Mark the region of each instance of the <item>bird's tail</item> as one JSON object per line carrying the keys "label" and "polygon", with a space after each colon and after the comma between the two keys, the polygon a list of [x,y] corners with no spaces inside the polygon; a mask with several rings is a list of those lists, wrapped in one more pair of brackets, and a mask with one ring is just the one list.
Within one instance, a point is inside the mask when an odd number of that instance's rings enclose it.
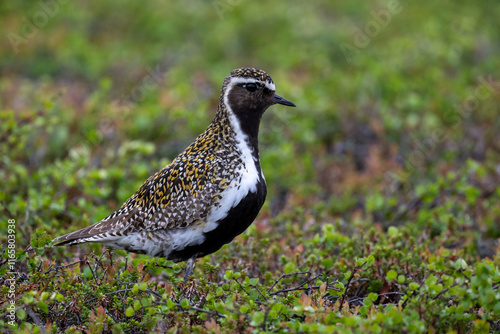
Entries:
{"label": "bird's tail", "polygon": [[54,245],[55,246],[73,245],[87,242],[91,241],[88,238],[95,236],[95,233],[91,233],[91,230],[96,226],[92,225],[90,226],[85,228],[53,239]]}
{"label": "bird's tail", "polygon": [[[91,240],[86,239],[95,235],[89,232],[94,226],[94,225],[88,227],[56,238],[52,240],[53,242],[53,246],[58,246],[71,245],[88,242]],[[25,249],[25,251],[30,253],[34,250],[30,243]]]}

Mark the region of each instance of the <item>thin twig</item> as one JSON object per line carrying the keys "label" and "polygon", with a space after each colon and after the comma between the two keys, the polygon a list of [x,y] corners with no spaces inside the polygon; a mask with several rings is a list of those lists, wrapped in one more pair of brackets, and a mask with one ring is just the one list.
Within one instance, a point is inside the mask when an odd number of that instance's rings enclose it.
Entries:
{"label": "thin twig", "polygon": [[404,310],[407,304],[411,297],[413,297],[416,292],[416,291],[417,290],[413,291],[411,295],[407,295],[407,297],[405,301],[403,303],[401,307],[402,307],[402,310]]}
{"label": "thin twig", "polygon": [[[120,289],[122,290],[118,290],[103,294],[104,295],[106,296],[116,294],[118,293],[132,291],[132,289]],[[85,301],[85,304],[92,302],[97,299],[99,298],[95,297],[91,299]]]}
{"label": "thin twig", "polygon": [[106,307],[103,307],[105,311],[105,312],[110,318],[114,320],[115,323],[119,323],[119,320],[115,318],[115,316],[110,313]]}
{"label": "thin twig", "polygon": [[[390,292],[386,293],[378,294],[379,298],[381,296],[386,297],[390,295],[403,295],[403,293],[397,292]],[[356,302],[362,300],[364,300],[365,297],[358,297],[360,298],[356,298],[349,300],[347,301],[349,302]]]}
{"label": "thin twig", "polygon": [[[242,290],[246,292],[246,291],[239,281],[235,278],[232,279],[239,285]],[[267,299],[257,287],[256,285],[255,287],[254,287],[257,291],[264,299],[265,300],[267,301]]]}
{"label": "thin twig", "polygon": [[[205,313],[213,316],[224,317],[226,317],[227,316],[216,311],[204,310],[206,309],[199,308],[195,306],[189,306],[188,310],[189,309],[199,312]],[[180,308],[185,309],[179,304],[181,303],[173,302],[174,305]],[[160,303],[157,301],[154,303],[157,305],[164,305],[164,303]]]}
{"label": "thin twig", "polygon": [[458,285],[457,283],[453,283],[451,286],[442,290],[434,297],[433,298],[432,300],[436,300],[437,299],[443,294],[448,291],[449,291],[449,289]]}
{"label": "thin twig", "polygon": [[343,304],[347,295],[347,293],[350,287],[351,282],[353,278],[356,273],[366,262],[365,262],[360,265],[355,267],[351,273],[351,274],[345,287],[345,290],[343,294],[342,295],[339,307],[339,312],[341,311]]}
{"label": "thin twig", "polygon": [[280,293],[290,292],[292,291],[296,291],[311,290],[318,289],[322,286],[314,286],[305,288],[304,285],[305,285],[311,282],[316,279],[321,275],[319,274],[315,276],[292,288],[282,289],[275,291],[269,294],[271,296],[276,295]]}
{"label": "thin twig", "polygon": [[66,268],[70,266],[72,266],[81,262],[83,261],[81,260],[79,260],[75,262],[69,264],[56,266],[48,269],[48,270],[43,273],[46,274],[47,274],[53,271],[56,271],[60,269]]}
{"label": "thin twig", "polygon": [[89,268],[96,283],[97,285],[98,283],[98,277],[97,279],[96,275],[92,269],[90,262],[89,263],[88,259],[85,259],[87,266],[88,264],[88,268]]}
{"label": "thin twig", "polygon": [[31,308],[32,307],[26,306],[28,307],[25,307],[26,312],[31,318],[34,322],[39,328],[42,333],[44,334],[46,333],[45,328],[43,325],[43,324],[38,316]]}
{"label": "thin twig", "polygon": [[303,275],[312,274],[308,271],[304,272],[299,272],[286,274],[282,274],[280,278],[278,278],[268,290],[268,294],[279,282],[279,281],[283,279],[284,278],[297,275]]}
{"label": "thin twig", "polygon": [[262,326],[261,326],[264,332],[267,332],[267,321],[269,313],[272,308],[277,302],[278,301],[276,301],[267,308],[265,314],[264,320]]}

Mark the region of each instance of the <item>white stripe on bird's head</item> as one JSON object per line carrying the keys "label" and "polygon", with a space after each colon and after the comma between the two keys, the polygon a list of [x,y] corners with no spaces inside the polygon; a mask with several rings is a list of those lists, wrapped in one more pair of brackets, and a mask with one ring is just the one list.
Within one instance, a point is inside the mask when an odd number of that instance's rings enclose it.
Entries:
{"label": "white stripe on bird's head", "polygon": [[231,77],[228,85],[226,91],[229,91],[230,88],[238,84],[250,83],[254,83],[258,85],[263,85],[270,90],[274,92],[275,90],[275,86],[274,82],[270,81],[262,81],[254,78],[236,77]]}

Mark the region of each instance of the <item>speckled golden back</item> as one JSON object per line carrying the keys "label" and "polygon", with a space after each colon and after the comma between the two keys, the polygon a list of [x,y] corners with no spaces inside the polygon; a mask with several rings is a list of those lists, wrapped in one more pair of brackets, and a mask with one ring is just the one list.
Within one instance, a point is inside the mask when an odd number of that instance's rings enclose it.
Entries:
{"label": "speckled golden back", "polygon": [[130,212],[141,212],[138,217],[134,216],[134,223],[127,228],[129,233],[133,230],[146,228],[151,231],[167,228],[186,227],[199,220],[204,221],[208,214],[210,208],[217,203],[219,194],[223,191],[232,180],[240,176],[238,166],[242,162],[235,141],[233,132],[229,125],[222,122],[215,122],[170,164],[147,179],[134,195],[127,200],[119,210],[102,221],[116,220],[119,225],[126,224]]}

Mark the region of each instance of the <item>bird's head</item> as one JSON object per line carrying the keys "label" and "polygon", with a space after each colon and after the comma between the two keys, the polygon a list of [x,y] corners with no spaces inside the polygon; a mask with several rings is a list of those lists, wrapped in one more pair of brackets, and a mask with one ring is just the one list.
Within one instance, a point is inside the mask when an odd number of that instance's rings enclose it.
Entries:
{"label": "bird's head", "polygon": [[256,116],[260,117],[270,105],[279,104],[295,107],[294,103],[280,96],[275,93],[275,84],[269,75],[265,72],[261,70],[253,68],[240,68],[233,71],[225,78],[222,90],[223,101],[228,108],[236,115],[240,118],[254,117]]}

